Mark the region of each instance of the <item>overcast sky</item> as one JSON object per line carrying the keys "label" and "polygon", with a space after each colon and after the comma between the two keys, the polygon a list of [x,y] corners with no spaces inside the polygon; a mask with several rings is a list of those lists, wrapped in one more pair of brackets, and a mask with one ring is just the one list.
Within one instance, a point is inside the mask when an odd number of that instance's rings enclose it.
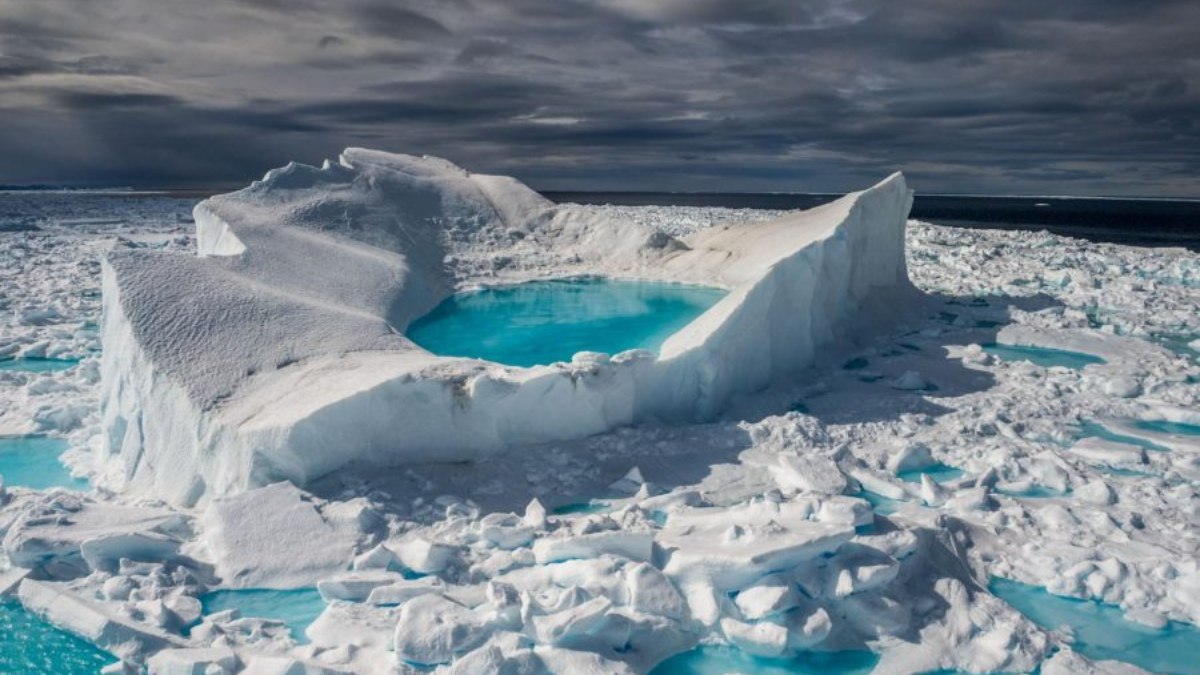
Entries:
{"label": "overcast sky", "polygon": [[0,0],[0,183],[48,182],[150,186],[241,185],[289,159],[315,164],[350,145],[446,157],[472,170],[513,174],[540,189],[739,191],[837,191],[859,188],[901,168],[919,192],[1200,196],[1200,2],[1018,0],[283,0]]}

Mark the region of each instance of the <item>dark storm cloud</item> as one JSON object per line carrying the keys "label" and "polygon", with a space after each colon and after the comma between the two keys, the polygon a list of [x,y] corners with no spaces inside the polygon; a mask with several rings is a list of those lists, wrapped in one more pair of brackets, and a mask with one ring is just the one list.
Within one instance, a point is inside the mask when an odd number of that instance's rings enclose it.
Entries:
{"label": "dark storm cloud", "polygon": [[448,28],[436,20],[414,11],[386,2],[375,2],[356,7],[356,14],[359,25],[366,31],[374,34],[397,38],[422,40],[443,37],[451,34]]}
{"label": "dark storm cloud", "polygon": [[0,182],[60,180],[87,183],[185,184],[242,182],[291,159],[315,163],[350,144],[445,156],[470,168],[516,174],[542,188],[712,190],[844,190],[903,168],[923,191],[1200,195],[1200,57],[1200,6],[1189,0],[1136,3],[1123,1],[943,0],[819,0],[512,0],[502,3],[479,0],[218,0],[200,5],[179,0],[79,3],[72,0],[0,1]]}

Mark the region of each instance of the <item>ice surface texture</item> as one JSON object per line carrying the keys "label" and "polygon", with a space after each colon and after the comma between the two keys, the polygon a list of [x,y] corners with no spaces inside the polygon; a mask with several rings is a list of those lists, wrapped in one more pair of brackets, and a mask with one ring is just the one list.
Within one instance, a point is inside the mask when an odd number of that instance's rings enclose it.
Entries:
{"label": "ice surface texture", "polygon": [[[182,257],[143,251],[114,251],[105,261],[102,382],[103,461],[118,464],[130,489],[187,505],[286,478],[300,485],[349,463],[390,466],[416,462],[470,460],[523,444],[581,437],[650,418],[685,421],[709,419],[738,394],[754,391],[811,364],[822,348],[887,324],[914,293],[905,269],[904,228],[912,197],[900,174],[828,205],[766,222],[716,226],[679,239],[648,226],[568,205],[556,206],[512,178],[471,174],[443,160],[352,149],[320,168],[291,164],[240,191],[208,199],[195,208],[199,257]],[[689,283],[728,289],[726,297],[665,341],[659,354],[577,355],[573,362],[527,368],[430,354],[404,336],[407,326],[457,290],[495,284],[583,275]]]}

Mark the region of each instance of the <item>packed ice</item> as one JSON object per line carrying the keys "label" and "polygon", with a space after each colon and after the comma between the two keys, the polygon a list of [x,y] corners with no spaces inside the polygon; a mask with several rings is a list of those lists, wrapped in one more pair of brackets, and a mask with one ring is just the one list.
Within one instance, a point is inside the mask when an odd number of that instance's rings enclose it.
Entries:
{"label": "packed ice", "polygon": [[[1096,244],[1037,232],[966,230],[904,220],[910,198],[900,176],[811,213],[708,208],[553,206],[511,179],[477,176],[439,160],[352,151],[323,168],[289,165],[245,190],[199,204],[165,197],[89,198],[41,195],[26,227],[0,232],[0,357],[79,360],[59,370],[0,369],[0,436],[63,438],[68,466],[91,485],[38,489],[0,480],[0,594],[113,655],[109,673],[643,673],[692,649],[730,648],[750,659],[792,659],[816,653],[872,652],[875,672],[1139,672],[1137,651],[1093,652],[1082,633],[1038,622],[993,592],[999,579],[1102,606],[1148,635],[1172,635],[1179,651],[1200,621],[1200,290],[1200,259],[1185,250]],[[728,297],[654,354],[584,355],[573,362],[529,369],[431,355],[403,338],[406,323],[459,288],[585,274],[702,283],[730,289]],[[321,609],[296,636],[285,617],[236,609],[236,594],[265,589],[319,599]],[[203,604],[213,591],[228,591],[232,610]]]}

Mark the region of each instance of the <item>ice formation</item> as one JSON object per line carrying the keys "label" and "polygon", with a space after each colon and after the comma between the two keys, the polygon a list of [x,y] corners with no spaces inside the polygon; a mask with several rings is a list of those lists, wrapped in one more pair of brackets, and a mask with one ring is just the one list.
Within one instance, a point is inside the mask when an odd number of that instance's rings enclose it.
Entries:
{"label": "ice formation", "polygon": [[[970,672],[1135,673],[1168,662],[1167,672],[1195,672],[1195,626],[1200,623],[1200,415],[1200,257],[1188,251],[1097,244],[1040,233],[967,230],[910,221],[905,231],[908,274],[924,296],[904,306],[899,321],[843,356],[833,354],[759,392],[732,398],[723,414],[697,424],[647,422],[580,439],[543,443],[466,462],[341,469],[301,487],[282,482],[205,498],[188,509],[128,489],[124,462],[101,455],[99,258],[109,250],[193,266],[197,243],[185,200],[36,196],[30,231],[0,233],[0,355],[80,359],[75,367],[42,372],[0,368],[0,436],[46,435],[67,442],[67,463],[90,478],[93,489],[36,489],[0,479],[0,614],[14,603],[108,651],[108,672],[414,675],[418,673],[644,673],[671,656],[703,649],[755,658],[809,659],[814,651],[867,650],[876,673]],[[710,208],[562,206],[549,219],[612,223],[685,241],[739,222],[772,220],[782,214]],[[537,263],[535,245],[507,236],[487,249],[447,244],[472,279],[501,282],[578,268],[574,261]],[[1097,610],[1083,632],[1037,623],[999,593],[996,578],[1020,582]],[[264,589],[305,598],[303,635],[291,634],[289,611],[205,606],[214,591],[232,599]],[[1140,648],[1095,650],[1087,643],[1108,620],[1146,639]],[[1036,362],[997,349],[1074,351],[1092,356],[1056,364],[1057,351]],[[1142,658],[1158,645],[1180,658]]]}
{"label": "ice formation", "polygon": [[[509,447],[576,438],[651,419],[690,421],[710,419],[734,397],[756,391],[803,369],[834,343],[842,350],[883,325],[914,295],[905,268],[903,231],[911,197],[900,174],[826,206],[764,222],[727,224],[681,237],[589,209],[557,207],[512,178],[471,174],[445,161],[350,148],[335,162],[318,168],[291,163],[241,191],[208,199],[195,207],[197,258],[142,251],[113,252],[105,263],[101,408],[105,432],[102,453],[120,466],[128,489],[186,505],[282,480],[304,485],[347,464],[382,466],[478,459]],[[667,340],[658,355],[635,351],[614,355],[582,353],[570,362],[530,368],[432,355],[404,337],[404,328],[456,289],[480,284],[583,275],[680,281],[729,288],[726,298]]]}

